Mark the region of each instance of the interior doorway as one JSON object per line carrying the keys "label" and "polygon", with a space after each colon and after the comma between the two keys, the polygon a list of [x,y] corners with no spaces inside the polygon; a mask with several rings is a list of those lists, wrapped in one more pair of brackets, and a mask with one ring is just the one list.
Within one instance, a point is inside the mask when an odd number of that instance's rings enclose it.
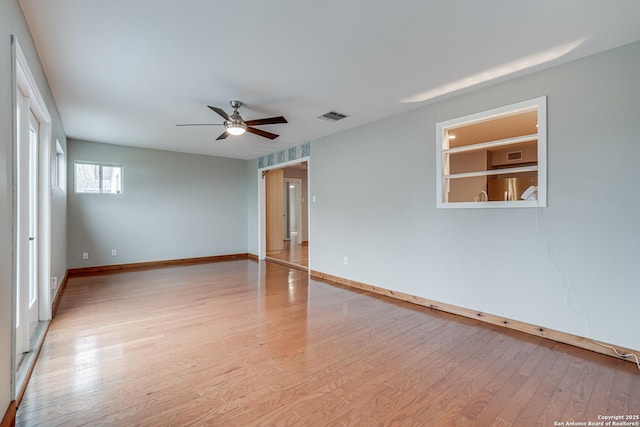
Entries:
{"label": "interior doorway", "polygon": [[260,203],[259,258],[280,263],[308,271],[309,265],[309,212],[308,189],[308,159],[301,159],[297,161],[289,162],[268,168],[260,169],[259,174],[260,184],[259,189]]}

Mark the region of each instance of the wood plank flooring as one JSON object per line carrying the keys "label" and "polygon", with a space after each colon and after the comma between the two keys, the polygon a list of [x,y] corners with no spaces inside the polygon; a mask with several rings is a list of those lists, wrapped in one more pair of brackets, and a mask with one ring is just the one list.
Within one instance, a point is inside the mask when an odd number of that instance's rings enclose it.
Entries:
{"label": "wood plank flooring", "polygon": [[297,244],[290,241],[284,241],[283,250],[281,251],[267,252],[267,258],[270,259],[282,261],[302,268],[308,270],[309,263],[308,258],[308,245]]}
{"label": "wood plank flooring", "polygon": [[633,364],[552,341],[395,300],[310,279],[304,272],[269,263],[240,260],[70,279],[16,418],[18,426],[313,426],[555,426],[554,422],[598,421],[598,415],[631,415],[640,413],[640,372]]}

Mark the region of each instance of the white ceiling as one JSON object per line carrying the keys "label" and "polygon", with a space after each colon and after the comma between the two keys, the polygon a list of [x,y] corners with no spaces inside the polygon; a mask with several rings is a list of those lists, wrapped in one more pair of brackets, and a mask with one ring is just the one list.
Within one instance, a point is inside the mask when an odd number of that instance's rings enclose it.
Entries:
{"label": "white ceiling", "polygon": [[[249,159],[419,107],[436,99],[640,40],[640,0],[485,0],[397,0],[393,1],[349,0],[302,1],[298,0],[20,0],[56,101],[67,135],[76,139],[244,159]],[[284,115],[290,123],[260,127],[282,135],[273,141],[250,134],[215,142],[222,127],[175,127],[180,123],[222,123],[222,119],[205,106],[210,104],[231,112],[228,101],[237,98],[247,105],[239,110],[245,120]],[[316,118],[332,109],[351,116],[335,124]]]}

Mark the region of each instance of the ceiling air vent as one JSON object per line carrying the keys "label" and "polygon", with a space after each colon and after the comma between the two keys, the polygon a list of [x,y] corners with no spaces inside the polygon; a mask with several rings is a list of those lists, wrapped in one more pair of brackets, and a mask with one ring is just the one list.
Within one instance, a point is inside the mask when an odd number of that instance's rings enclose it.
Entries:
{"label": "ceiling air vent", "polygon": [[332,111],[329,112],[317,117],[328,121],[338,121],[347,117],[349,117],[346,115],[338,112]]}

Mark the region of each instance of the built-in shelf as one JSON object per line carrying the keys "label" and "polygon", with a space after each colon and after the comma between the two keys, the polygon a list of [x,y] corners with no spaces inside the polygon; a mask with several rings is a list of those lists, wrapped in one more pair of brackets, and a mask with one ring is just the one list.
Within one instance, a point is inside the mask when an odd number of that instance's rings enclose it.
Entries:
{"label": "built-in shelf", "polygon": [[535,134],[531,134],[517,137],[482,143],[474,144],[442,150],[442,154],[449,154],[482,150],[490,148],[498,147],[533,141],[537,141],[539,135]]}
{"label": "built-in shelf", "polygon": [[485,176],[520,173],[527,172],[535,172],[539,170],[537,165],[532,166],[520,167],[498,169],[477,171],[472,172],[444,175],[443,178],[448,179],[454,179],[474,177]]}

